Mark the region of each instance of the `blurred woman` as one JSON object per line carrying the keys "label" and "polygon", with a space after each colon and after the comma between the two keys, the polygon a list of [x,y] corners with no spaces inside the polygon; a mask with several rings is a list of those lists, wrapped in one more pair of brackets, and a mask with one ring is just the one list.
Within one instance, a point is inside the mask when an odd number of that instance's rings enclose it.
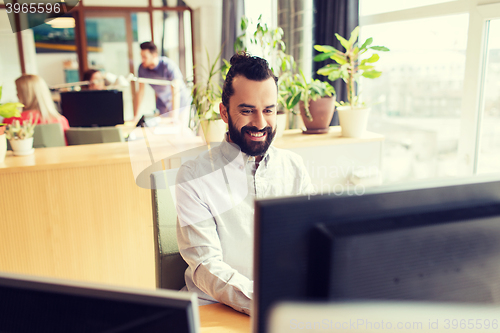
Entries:
{"label": "blurred woman", "polygon": [[69,128],[68,120],[58,112],[54,103],[49,89],[45,81],[40,77],[36,75],[30,75],[26,74],[15,80],[19,102],[23,104],[24,108],[20,118],[13,117],[4,119],[2,123],[10,124],[16,119],[22,122],[31,118],[37,120],[37,124],[60,123],[64,132]]}
{"label": "blurred woman", "polygon": [[83,81],[90,81],[89,85],[85,89],[92,90],[102,90],[106,89],[105,84],[105,80],[101,72],[97,70],[91,69],[85,72],[83,77]]}

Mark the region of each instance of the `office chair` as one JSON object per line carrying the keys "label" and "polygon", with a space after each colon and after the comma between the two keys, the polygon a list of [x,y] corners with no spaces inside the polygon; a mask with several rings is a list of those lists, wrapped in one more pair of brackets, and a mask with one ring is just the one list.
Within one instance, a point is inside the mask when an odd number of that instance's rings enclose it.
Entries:
{"label": "office chair", "polygon": [[180,290],[185,285],[184,272],[188,266],[180,255],[177,243],[176,230],[177,217],[175,203],[175,193],[169,189],[169,185],[174,185],[178,169],[171,169],[169,170],[154,172],[151,175],[152,191],[152,201],[155,244],[155,256],[157,287],[159,288]]}
{"label": "office chair", "polygon": [[34,138],[33,148],[57,147],[66,146],[64,134],[62,127],[60,123],[51,123],[49,124],[40,124],[35,126],[33,138]]}
{"label": "office chair", "polygon": [[[48,124],[38,124],[35,126],[33,138],[33,148],[57,147],[66,146],[64,134],[62,127],[60,123],[52,123]],[[12,150],[12,147],[7,139],[7,150]]]}
{"label": "office chair", "polygon": [[69,128],[66,132],[66,137],[69,145],[76,145],[91,144],[102,143],[121,142],[125,141],[120,128],[116,127],[98,127],[86,128],[77,127],[73,128]]}

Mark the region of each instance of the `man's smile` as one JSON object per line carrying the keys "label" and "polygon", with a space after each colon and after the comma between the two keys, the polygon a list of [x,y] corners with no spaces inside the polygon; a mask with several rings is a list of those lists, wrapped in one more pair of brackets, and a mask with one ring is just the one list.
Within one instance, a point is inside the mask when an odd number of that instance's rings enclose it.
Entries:
{"label": "man's smile", "polygon": [[267,132],[254,132],[248,131],[244,133],[250,140],[255,141],[265,141],[267,136]]}

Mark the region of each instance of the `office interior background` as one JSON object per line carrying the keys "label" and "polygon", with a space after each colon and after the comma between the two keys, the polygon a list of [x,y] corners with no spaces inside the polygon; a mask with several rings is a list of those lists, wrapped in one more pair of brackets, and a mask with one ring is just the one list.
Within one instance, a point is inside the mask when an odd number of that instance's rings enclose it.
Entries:
{"label": "office interior background", "polygon": [[[500,172],[500,38],[500,0],[359,0],[358,22],[361,27],[361,40],[372,36],[375,44],[387,46],[391,51],[381,56],[380,64],[383,74],[379,80],[362,80],[360,87],[367,103],[372,105],[368,130],[385,135],[382,164],[382,178],[384,184],[412,182],[421,180]],[[187,82],[202,80],[207,62],[206,53],[214,60],[222,48],[225,28],[224,13],[228,6],[240,6],[238,11],[255,21],[262,14],[262,21],[273,27],[280,26],[284,29],[288,51],[294,55],[306,75],[314,76],[313,64],[317,7],[331,1],[323,0],[255,0],[251,1],[201,0],[81,0],[80,21],[75,28],[52,29],[46,24],[21,32],[22,39],[12,33],[3,0],[0,1],[0,81],[4,88],[3,102],[17,101],[14,80],[24,72],[40,75],[51,85],[79,80],[83,69],[96,68],[119,75],[136,74],[141,60],[139,43],[153,39],[164,54],[177,62]],[[135,86],[124,89],[125,119],[132,120]],[[146,114],[154,109],[154,92],[148,88],[143,109]]]}

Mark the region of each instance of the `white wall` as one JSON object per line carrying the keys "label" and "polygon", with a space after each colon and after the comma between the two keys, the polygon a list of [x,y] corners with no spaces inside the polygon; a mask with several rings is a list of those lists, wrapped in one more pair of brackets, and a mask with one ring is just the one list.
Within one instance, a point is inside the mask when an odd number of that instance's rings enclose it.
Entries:
{"label": "white wall", "polygon": [[21,75],[16,35],[13,33],[5,10],[0,10],[0,83],[3,87],[3,94],[1,102],[12,102],[17,101],[17,95],[14,81]]}
{"label": "white wall", "polygon": [[[3,85],[3,91],[2,102],[17,101],[17,93],[15,87],[15,80],[21,76],[21,72],[16,34],[13,33],[6,11],[2,9],[0,12],[0,85]],[[38,73],[37,69],[35,48],[34,43],[34,39],[32,30],[26,30],[22,32],[24,53],[26,69],[26,73],[36,74]]]}
{"label": "white wall", "polygon": [[63,61],[72,60],[77,61],[77,57],[76,53],[40,53],[36,55],[36,62],[38,66],[38,74],[46,81],[49,86],[59,84],[65,83],[65,77],[63,65]]}
{"label": "white wall", "polygon": [[212,62],[221,51],[222,19],[222,0],[212,0],[208,1],[202,0],[185,0],[186,4],[193,9],[194,35],[194,48],[196,68],[195,69],[197,82],[202,82],[207,72],[202,68],[208,68],[206,53],[208,53]]}

